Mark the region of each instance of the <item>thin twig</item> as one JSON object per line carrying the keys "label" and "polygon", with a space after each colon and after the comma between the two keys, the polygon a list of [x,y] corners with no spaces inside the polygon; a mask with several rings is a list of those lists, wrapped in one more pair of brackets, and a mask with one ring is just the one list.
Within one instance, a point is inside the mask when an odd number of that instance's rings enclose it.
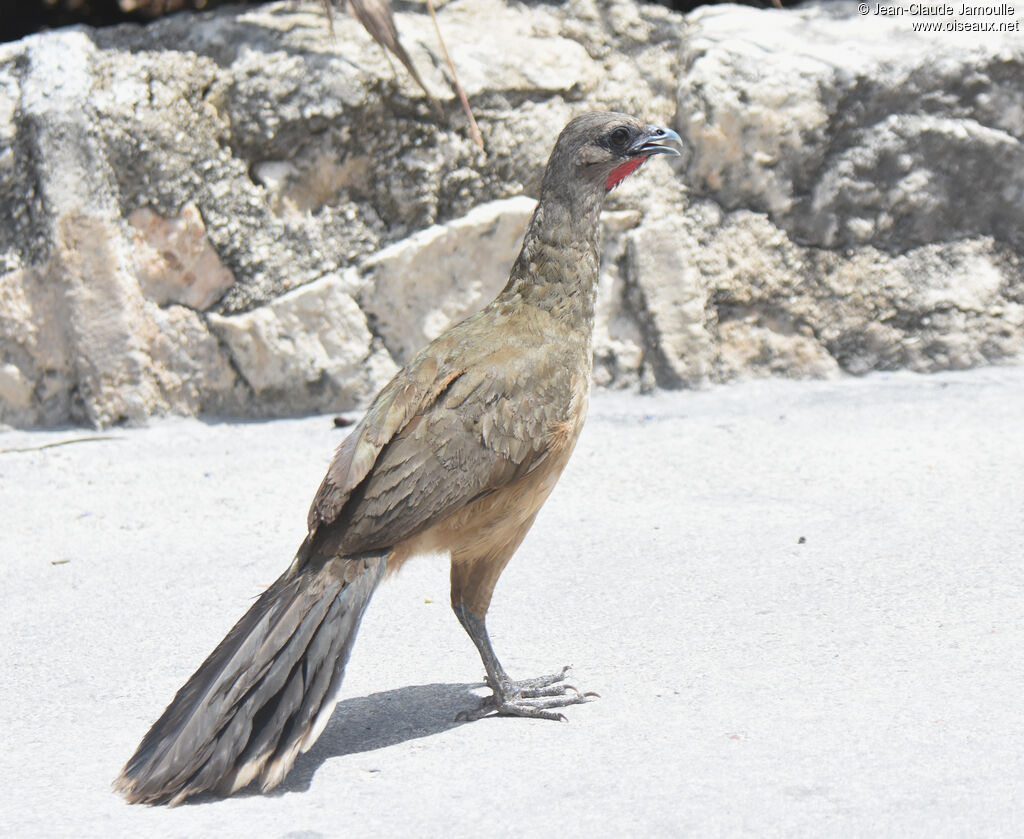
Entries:
{"label": "thin twig", "polygon": [[432,0],[426,0],[426,4],[433,22],[446,62],[451,73],[454,86],[463,109],[468,119],[471,139],[482,149],[484,148],[483,138],[472,112],[468,99],[459,81],[455,67],[448,51],[440,29]]}
{"label": "thin twig", "polygon": [[0,449],[0,454],[33,452],[61,446],[69,445],[77,443],[114,440],[120,440],[125,438],[114,436],[93,436],[49,443],[37,446],[18,448],[12,448]]}
{"label": "thin twig", "polygon": [[336,40],[335,32],[333,24],[333,17],[331,0],[321,0],[321,5],[327,20],[329,31],[332,41]]}

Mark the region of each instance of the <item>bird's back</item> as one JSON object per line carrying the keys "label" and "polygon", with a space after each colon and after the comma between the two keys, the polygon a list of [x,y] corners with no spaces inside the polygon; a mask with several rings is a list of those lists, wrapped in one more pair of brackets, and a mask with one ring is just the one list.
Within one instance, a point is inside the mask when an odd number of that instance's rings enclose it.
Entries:
{"label": "bird's back", "polygon": [[393,411],[392,402],[406,393],[427,394],[375,454],[371,470],[360,480],[341,510],[331,512],[326,553],[353,554],[395,545],[436,524],[457,509],[528,474],[549,459],[552,449],[569,454],[583,424],[589,392],[590,348],[547,313],[522,306],[511,309],[494,304],[449,329],[413,358],[380,394],[362,422],[338,452],[336,463],[358,439],[379,437]]}

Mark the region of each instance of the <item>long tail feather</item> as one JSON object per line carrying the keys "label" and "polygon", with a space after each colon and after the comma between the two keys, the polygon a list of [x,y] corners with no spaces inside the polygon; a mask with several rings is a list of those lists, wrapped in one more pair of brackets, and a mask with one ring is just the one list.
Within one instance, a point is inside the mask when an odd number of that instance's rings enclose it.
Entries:
{"label": "long tail feather", "polygon": [[329,719],[362,615],[386,568],[386,554],[332,560],[319,568],[284,575],[261,596],[187,682],[142,741],[113,786],[131,802],[178,804],[189,796],[209,789],[226,795],[257,780],[265,791],[281,783],[299,753],[312,745]]}

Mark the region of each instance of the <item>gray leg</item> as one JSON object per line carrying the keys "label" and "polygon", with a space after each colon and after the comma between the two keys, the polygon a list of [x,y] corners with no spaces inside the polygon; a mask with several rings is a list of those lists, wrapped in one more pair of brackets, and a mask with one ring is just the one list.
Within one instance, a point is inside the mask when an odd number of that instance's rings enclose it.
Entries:
{"label": "gray leg", "polygon": [[587,702],[590,698],[597,697],[596,693],[583,693],[565,682],[565,676],[570,667],[565,667],[559,673],[518,681],[511,680],[497,658],[486,630],[485,621],[471,612],[464,604],[453,607],[458,618],[478,649],[487,675],[487,683],[494,695],[484,700],[478,708],[458,715],[464,719],[477,719],[492,714],[530,717],[566,721],[565,715],[549,709]]}

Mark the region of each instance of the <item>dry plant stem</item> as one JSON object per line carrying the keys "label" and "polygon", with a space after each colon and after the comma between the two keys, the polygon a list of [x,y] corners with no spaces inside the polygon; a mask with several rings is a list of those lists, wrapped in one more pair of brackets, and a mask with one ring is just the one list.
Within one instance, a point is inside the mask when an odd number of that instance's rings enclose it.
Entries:
{"label": "dry plant stem", "polygon": [[[390,0],[347,0],[347,9],[383,49],[393,74],[396,70],[389,56],[394,53],[423,92],[434,111],[439,121],[443,119],[443,109],[439,101],[431,94],[419,74],[411,58],[400,41],[394,20]],[[320,0],[327,17],[329,28],[333,37],[334,33],[331,11],[331,0]]]}
{"label": "dry plant stem", "polygon": [[327,20],[329,32],[333,41],[335,38],[335,31],[333,25],[333,21],[332,8],[330,0],[321,0],[321,5]]}
{"label": "dry plant stem", "polygon": [[432,0],[425,0],[432,20],[448,67],[452,75],[453,84],[463,109],[468,119],[471,139],[483,150],[484,144],[481,133],[474,117],[467,97],[458,79],[457,73],[440,30],[434,6]]}

